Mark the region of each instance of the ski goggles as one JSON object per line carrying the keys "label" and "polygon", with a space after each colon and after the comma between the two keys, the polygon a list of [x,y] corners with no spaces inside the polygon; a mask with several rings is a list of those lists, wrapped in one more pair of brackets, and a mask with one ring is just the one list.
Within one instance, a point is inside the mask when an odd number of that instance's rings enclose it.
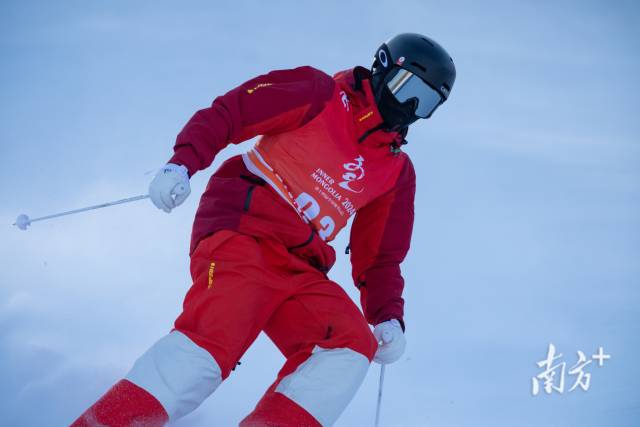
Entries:
{"label": "ski goggles", "polygon": [[444,100],[442,96],[422,79],[410,71],[403,68],[399,68],[398,72],[391,78],[387,85],[391,92],[400,103],[402,103],[413,98],[417,99],[417,106],[414,113],[417,117],[426,118],[430,116],[434,111]]}

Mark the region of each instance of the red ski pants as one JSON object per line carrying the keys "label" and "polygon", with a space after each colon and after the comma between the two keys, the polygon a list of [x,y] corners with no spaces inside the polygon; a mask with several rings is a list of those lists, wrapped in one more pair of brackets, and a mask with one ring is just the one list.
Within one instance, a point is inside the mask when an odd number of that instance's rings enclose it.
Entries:
{"label": "red ski pants", "polygon": [[[228,231],[221,231],[200,243],[192,257],[191,272],[194,283],[184,300],[184,312],[176,319],[175,328],[211,354],[221,368],[223,379],[227,376],[261,331],[265,332],[287,359],[276,380],[251,415],[245,421],[245,425],[259,425],[265,416],[272,425],[297,425],[286,418],[292,415],[291,409],[278,410],[278,400],[288,396],[325,424],[346,406],[358,387],[377,348],[377,344],[363,315],[341,287],[305,261],[290,253],[279,243],[268,240],[257,240],[252,237]],[[342,390],[341,402],[332,403],[324,395]],[[353,378],[350,371],[360,368],[366,363],[362,378]],[[288,390],[278,390],[284,378],[293,383]],[[312,380],[317,375],[318,384],[304,384],[305,373]],[[304,373],[293,373],[306,361]],[[277,423],[281,415],[283,424]],[[326,407],[335,405],[341,408]],[[282,393],[274,395],[276,390]]]}
{"label": "red ski pants", "polygon": [[[135,393],[146,392],[158,401],[169,419],[175,419],[195,409],[228,375],[261,331],[265,332],[287,359],[276,380],[258,403],[254,411],[242,421],[241,426],[325,426],[333,424],[360,386],[378,344],[360,311],[340,286],[275,241],[258,239],[231,231],[223,230],[201,241],[191,258],[191,272],[193,283],[185,298],[182,313],[175,322],[175,330],[159,341],[137,361],[125,380]],[[135,403],[135,399],[123,399],[109,391],[94,407],[107,408],[122,401]],[[87,412],[91,419],[102,420],[90,408]],[[149,419],[152,414],[137,415]],[[118,408],[119,413],[126,412],[126,408]]]}
{"label": "red ski pants", "polygon": [[227,377],[245,351],[263,330],[287,358],[305,359],[316,345],[325,348],[349,348],[371,359],[377,348],[377,344],[363,315],[341,287],[303,260],[289,253],[281,244],[271,241],[259,241],[249,236],[224,230],[200,243],[191,259],[191,274],[194,282],[185,299],[182,313],[175,322],[175,328],[185,334],[197,344],[211,353],[222,369],[223,378]]}

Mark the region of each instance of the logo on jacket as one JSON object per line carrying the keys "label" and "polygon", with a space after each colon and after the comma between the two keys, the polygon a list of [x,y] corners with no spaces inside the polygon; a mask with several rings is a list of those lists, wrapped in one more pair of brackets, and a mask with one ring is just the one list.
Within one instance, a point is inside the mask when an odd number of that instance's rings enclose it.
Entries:
{"label": "logo on jacket", "polygon": [[343,105],[347,112],[348,110],[349,112],[349,100],[347,95],[344,91],[340,91],[340,94]]}
{"label": "logo on jacket", "polygon": [[361,155],[354,159],[354,162],[342,164],[346,172],[342,176],[343,181],[339,183],[340,187],[345,189],[354,193],[359,193],[363,191],[364,187],[357,185],[357,181],[359,181],[365,176],[365,172],[363,167],[364,159]]}
{"label": "logo on jacket", "polygon": [[259,83],[253,88],[247,89],[247,93],[250,94],[261,88],[268,87],[274,85],[271,83]]}

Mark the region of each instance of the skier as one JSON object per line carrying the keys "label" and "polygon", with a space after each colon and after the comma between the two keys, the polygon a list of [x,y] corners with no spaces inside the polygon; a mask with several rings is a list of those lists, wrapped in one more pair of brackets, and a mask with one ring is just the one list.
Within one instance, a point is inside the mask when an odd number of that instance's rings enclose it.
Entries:
{"label": "skier", "polygon": [[[330,76],[309,66],[271,72],[250,80],[213,101],[212,107],[197,111],[178,135],[173,156],[150,184],[149,193],[154,205],[168,213],[189,196],[189,178],[198,171],[206,169],[225,146],[262,135],[253,148],[224,162],[210,179],[195,216],[190,252],[192,284],[173,330],[154,344],[136,361],[130,372],[75,421],[72,426],[161,426],[194,410],[225,380],[262,330],[287,358],[275,381],[240,426],[328,426],[334,423],[358,389],[372,360],[386,365],[399,359],[405,349],[401,264],[408,250],[413,222],[415,175],[409,156],[401,150],[410,124],[429,117],[448,97],[457,74],[451,57],[434,41],[420,34],[404,33],[390,39],[377,50],[371,70],[359,66]],[[353,279],[360,292],[363,315],[339,285],[326,277],[336,257],[329,243],[355,213],[350,240]]]}

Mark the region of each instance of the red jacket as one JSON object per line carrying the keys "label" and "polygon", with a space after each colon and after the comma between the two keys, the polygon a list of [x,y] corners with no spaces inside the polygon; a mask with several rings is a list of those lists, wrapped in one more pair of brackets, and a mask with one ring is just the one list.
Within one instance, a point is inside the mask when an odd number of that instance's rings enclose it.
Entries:
{"label": "red jacket", "polygon": [[244,155],[230,158],[212,176],[200,202],[193,226],[191,253],[203,238],[221,229],[230,229],[264,238],[275,239],[322,271],[329,271],[335,260],[335,252],[327,243],[345,226],[349,217],[355,213],[350,239],[351,257],[354,281],[361,291],[361,300],[366,319],[373,324],[403,316],[403,281],[399,267],[409,248],[413,219],[413,203],[415,192],[415,174],[408,156],[397,149],[403,139],[403,135],[383,129],[380,115],[375,105],[367,70],[361,67],[338,73],[333,78],[311,67],[301,67],[296,69],[275,71],[248,81],[215,100],[211,107],[196,112],[178,136],[172,163],[186,165],[190,175],[209,166],[217,153],[230,143],[238,143],[259,135],[263,135],[254,148]]}

